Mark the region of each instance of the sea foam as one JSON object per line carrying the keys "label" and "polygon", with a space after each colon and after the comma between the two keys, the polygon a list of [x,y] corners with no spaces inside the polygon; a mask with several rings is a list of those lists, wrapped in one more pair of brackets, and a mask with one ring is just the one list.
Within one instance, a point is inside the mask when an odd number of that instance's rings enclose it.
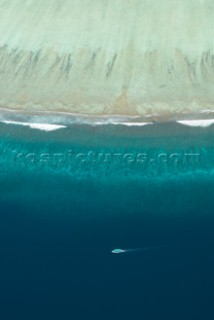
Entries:
{"label": "sea foam", "polygon": [[27,126],[32,129],[35,129],[44,131],[48,132],[50,131],[54,131],[59,129],[66,128],[66,126],[53,124],[41,123],[33,123],[13,121],[0,121],[1,122],[6,124],[19,125],[23,126]]}
{"label": "sea foam", "polygon": [[184,124],[182,125],[193,127],[208,127],[212,125],[213,123],[214,125],[214,119],[202,119],[198,120],[187,120],[177,121],[177,123]]}

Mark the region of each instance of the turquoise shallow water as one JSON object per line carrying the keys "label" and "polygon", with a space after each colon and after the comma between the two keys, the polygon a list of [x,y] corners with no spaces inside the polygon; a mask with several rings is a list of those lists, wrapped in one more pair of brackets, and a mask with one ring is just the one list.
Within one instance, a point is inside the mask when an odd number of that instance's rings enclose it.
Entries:
{"label": "turquoise shallow water", "polygon": [[[1,309],[5,319],[87,319],[186,319],[212,319],[212,308],[214,279],[213,272],[214,263],[213,252],[214,238],[213,195],[214,189],[213,174],[214,158],[213,139],[214,135],[213,128],[189,128],[174,123],[168,124],[163,123],[144,127],[107,126],[72,125],[67,128],[48,133],[19,126],[1,124],[0,129],[1,142],[0,149],[0,232],[1,252],[0,278],[1,282],[0,299]],[[140,248],[149,246],[164,246],[153,250],[116,255],[112,254],[111,250],[117,248]]]}

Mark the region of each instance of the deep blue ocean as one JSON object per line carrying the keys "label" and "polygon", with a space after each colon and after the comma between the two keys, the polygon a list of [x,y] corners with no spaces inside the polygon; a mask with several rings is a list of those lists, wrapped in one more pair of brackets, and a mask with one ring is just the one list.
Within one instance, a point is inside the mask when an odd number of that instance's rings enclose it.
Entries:
{"label": "deep blue ocean", "polygon": [[[160,124],[142,127],[127,127],[120,125],[91,126],[87,125],[72,125],[67,128],[51,132],[45,132],[20,126],[1,124],[0,131],[0,319],[5,320],[63,319],[86,320],[125,319],[136,320],[140,319],[151,320],[203,320],[214,319],[214,128],[190,128],[174,123]],[[114,254],[110,251],[116,248],[127,249],[150,247],[155,247],[145,251],[137,251]]]}

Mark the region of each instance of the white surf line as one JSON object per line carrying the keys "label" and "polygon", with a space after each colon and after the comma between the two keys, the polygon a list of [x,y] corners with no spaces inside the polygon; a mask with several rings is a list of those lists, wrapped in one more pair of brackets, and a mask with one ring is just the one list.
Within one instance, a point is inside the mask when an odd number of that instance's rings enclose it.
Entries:
{"label": "white surf line", "polygon": [[139,126],[144,126],[154,124],[151,122],[130,122],[110,121],[112,120],[106,121],[108,120],[104,121],[105,120],[101,121],[83,121],[75,122],[75,124],[79,124],[95,126],[100,126],[105,125],[103,126],[110,125],[117,125],[133,127],[136,126],[141,127]]}
{"label": "white surf line", "polygon": [[214,125],[214,119],[202,119],[198,120],[181,120],[176,122],[187,126],[196,127],[208,127],[212,125],[213,123]]}
{"label": "white surf line", "polygon": [[152,122],[109,122],[109,124],[117,125],[132,126],[142,126],[151,125],[154,123]]}
{"label": "white surf line", "polygon": [[64,128],[66,128],[66,126],[53,124],[37,123],[17,122],[19,121],[8,121],[4,120],[6,121],[0,121],[1,122],[7,124],[18,125],[27,126],[31,128],[31,129],[35,129],[44,131],[48,132],[53,131]]}

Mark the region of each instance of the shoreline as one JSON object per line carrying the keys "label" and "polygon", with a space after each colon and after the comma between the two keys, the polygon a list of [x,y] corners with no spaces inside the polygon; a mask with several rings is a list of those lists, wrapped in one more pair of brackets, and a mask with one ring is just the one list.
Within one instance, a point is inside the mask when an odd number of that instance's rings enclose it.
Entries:
{"label": "shoreline", "polygon": [[81,113],[76,113],[61,111],[51,111],[47,110],[41,111],[16,109],[0,108],[0,123],[13,123],[17,122],[17,124],[25,123],[29,123],[31,122],[35,124],[39,122],[42,124],[59,125],[61,126],[74,124],[103,125],[109,125],[107,124],[116,125],[141,126],[149,124],[162,123],[169,123],[176,122],[184,125],[197,126],[201,126],[203,127],[208,126],[214,123],[214,111],[206,109],[193,113],[188,112],[176,113],[168,115],[164,114],[157,114],[155,113],[144,116],[140,115],[130,115],[126,114],[122,115],[118,114],[107,114],[93,115]]}
{"label": "shoreline", "polygon": [[0,41],[0,87],[0,106],[22,114],[37,115],[69,116],[89,121],[102,121],[108,119],[127,121],[158,122],[207,118],[214,117],[214,97],[213,93],[214,75],[214,51],[212,31],[214,27],[214,8],[211,0],[204,1],[192,0],[187,5],[185,0],[178,1],[164,0],[157,5],[147,0],[119,1],[106,1],[90,0],[87,6],[83,0],[70,2],[66,0],[46,2],[31,0],[20,6],[20,0],[13,0],[0,5],[2,16],[0,23],[2,34]]}

